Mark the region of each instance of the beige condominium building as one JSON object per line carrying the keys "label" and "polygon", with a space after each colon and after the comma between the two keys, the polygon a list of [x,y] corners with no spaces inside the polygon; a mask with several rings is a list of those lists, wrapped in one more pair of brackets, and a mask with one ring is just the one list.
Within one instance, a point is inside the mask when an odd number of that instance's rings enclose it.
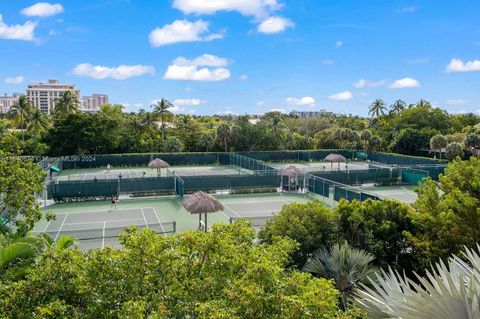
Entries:
{"label": "beige condominium building", "polygon": [[90,96],[85,96],[81,98],[80,103],[80,111],[82,112],[91,113],[95,113],[99,111],[101,106],[109,103],[108,96],[104,94],[93,94]]}
{"label": "beige condominium building", "polygon": [[4,96],[0,96],[0,113],[7,113],[12,105],[19,99],[19,95],[15,94],[12,96],[7,96],[7,94],[2,95]]}
{"label": "beige condominium building", "polygon": [[29,84],[27,90],[27,98],[31,101],[34,106],[38,108],[43,112],[53,112],[57,100],[59,100],[64,92],[71,91],[80,101],[80,93],[78,89],[76,89],[74,85],[70,84],[63,84],[56,80],[48,80],[48,83],[41,83]]}

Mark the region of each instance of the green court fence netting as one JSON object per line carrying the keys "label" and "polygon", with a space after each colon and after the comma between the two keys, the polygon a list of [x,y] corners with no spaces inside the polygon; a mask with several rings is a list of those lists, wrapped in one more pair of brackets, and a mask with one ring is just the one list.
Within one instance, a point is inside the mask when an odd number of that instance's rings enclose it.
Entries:
{"label": "green court fence netting", "polygon": [[234,153],[230,153],[230,159],[229,164],[234,165],[253,171],[258,174],[277,174],[277,170],[271,166],[268,165],[262,161],[255,159],[242,155]]}

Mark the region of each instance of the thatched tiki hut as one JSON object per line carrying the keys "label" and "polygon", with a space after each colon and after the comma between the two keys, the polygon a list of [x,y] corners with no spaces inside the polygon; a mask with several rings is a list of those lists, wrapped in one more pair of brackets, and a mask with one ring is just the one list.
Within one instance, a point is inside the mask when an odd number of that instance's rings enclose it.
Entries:
{"label": "thatched tiki hut", "polygon": [[158,158],[155,159],[149,162],[148,167],[149,168],[153,169],[157,169],[157,176],[161,176],[161,169],[164,168],[168,168],[169,166],[170,165],[166,162]]}
{"label": "thatched tiki hut", "polygon": [[333,169],[333,164],[334,162],[338,163],[338,169],[340,169],[340,163],[342,162],[346,163],[347,161],[347,159],[343,156],[339,154],[334,154],[332,153],[325,157],[324,161],[331,162],[331,169]]}
{"label": "thatched tiki hut", "polygon": [[[296,191],[299,183],[298,178],[298,177],[303,176],[305,175],[303,170],[293,165],[283,167],[280,171],[280,175],[282,176],[281,181],[281,188],[283,192],[284,187],[283,183],[284,181],[283,176],[288,176],[288,190],[291,191],[293,190]],[[305,188],[305,179],[303,179],[303,188]]]}
{"label": "thatched tiki hut", "polygon": [[200,191],[186,197],[183,202],[183,206],[186,210],[192,214],[199,214],[199,229],[201,229],[202,220],[201,215],[205,213],[204,227],[206,232],[208,231],[207,214],[210,213],[221,211],[225,208],[222,203],[210,195],[206,193]]}

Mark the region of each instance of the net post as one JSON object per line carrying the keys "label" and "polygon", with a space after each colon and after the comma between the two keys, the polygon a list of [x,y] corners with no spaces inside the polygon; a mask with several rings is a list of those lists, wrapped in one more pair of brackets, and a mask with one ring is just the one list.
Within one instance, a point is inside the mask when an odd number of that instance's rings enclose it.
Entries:
{"label": "net post", "polygon": [[173,233],[176,234],[176,221],[173,221]]}

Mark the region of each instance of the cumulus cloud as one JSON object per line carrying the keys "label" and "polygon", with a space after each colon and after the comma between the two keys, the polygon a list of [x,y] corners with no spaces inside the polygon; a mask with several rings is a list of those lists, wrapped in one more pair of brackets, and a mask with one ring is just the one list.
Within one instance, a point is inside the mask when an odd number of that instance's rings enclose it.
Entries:
{"label": "cumulus cloud", "polygon": [[282,32],[286,29],[292,27],[294,27],[294,23],[290,20],[282,17],[277,16],[273,16],[264,20],[259,24],[257,28],[258,32],[266,34],[272,34]]}
{"label": "cumulus cloud", "polygon": [[198,99],[192,98],[190,99],[177,99],[173,101],[173,104],[177,106],[197,106],[206,103],[206,101]]}
{"label": "cumulus cloud", "polygon": [[60,4],[52,4],[45,2],[39,2],[29,7],[27,7],[21,10],[21,14],[28,16],[47,17],[58,14],[64,12],[64,7]]}
{"label": "cumulus cloud", "polygon": [[343,91],[345,92],[342,92],[331,95],[328,97],[330,100],[343,101],[351,100],[353,98],[353,94],[352,93],[348,91]]}
{"label": "cumulus cloud", "polygon": [[405,78],[400,79],[393,82],[390,86],[390,88],[394,89],[407,88],[413,88],[420,87],[420,82],[415,79],[409,77],[405,77]]}
{"label": "cumulus cloud", "polygon": [[223,58],[213,55],[205,54],[191,60],[181,57],[176,58],[168,67],[164,75],[164,79],[171,80],[212,81],[222,81],[228,79],[231,75],[229,70],[225,68],[230,62],[228,59]]}
{"label": "cumulus cloud", "polygon": [[132,77],[136,77],[148,74],[155,75],[155,70],[153,66],[135,65],[121,65],[117,67],[113,67],[101,66],[99,65],[95,66],[89,63],[84,63],[76,66],[73,70],[73,74],[83,77],[88,77],[96,79],[103,79],[110,78],[120,80],[126,79]]}
{"label": "cumulus cloud", "polygon": [[300,98],[288,97],[286,100],[287,103],[292,106],[315,106],[316,101],[315,100],[313,97],[309,96],[307,96]]}
{"label": "cumulus cloud", "polygon": [[223,34],[218,33],[214,34],[208,34],[209,30],[209,23],[202,20],[198,20],[194,22],[191,22],[187,20],[177,20],[172,23],[166,25],[161,28],[157,28],[151,31],[149,35],[149,40],[152,47],[158,47],[180,42],[189,42],[210,41],[223,38]]}
{"label": "cumulus cloud", "polygon": [[8,77],[4,79],[4,82],[7,84],[19,84],[23,83],[24,79],[24,77],[22,76],[14,76],[12,77]]}
{"label": "cumulus cloud", "polygon": [[23,24],[9,25],[3,22],[3,18],[0,13],[0,39],[22,40],[27,41],[31,41],[35,40],[34,33],[37,23],[35,22],[28,21]]}
{"label": "cumulus cloud", "polygon": [[462,60],[458,59],[452,59],[448,65],[447,64],[446,71],[449,72],[467,72],[480,71],[480,60],[475,60],[464,62]]}
{"label": "cumulus cloud", "polygon": [[236,11],[246,16],[264,17],[281,8],[283,6],[276,0],[203,0],[173,0],[173,7],[180,10],[186,14],[213,14],[219,11]]}
{"label": "cumulus cloud", "polygon": [[354,87],[359,89],[364,88],[376,88],[381,87],[387,84],[388,80],[384,79],[376,82],[374,81],[370,81],[365,79],[361,79],[359,80],[353,84]]}

